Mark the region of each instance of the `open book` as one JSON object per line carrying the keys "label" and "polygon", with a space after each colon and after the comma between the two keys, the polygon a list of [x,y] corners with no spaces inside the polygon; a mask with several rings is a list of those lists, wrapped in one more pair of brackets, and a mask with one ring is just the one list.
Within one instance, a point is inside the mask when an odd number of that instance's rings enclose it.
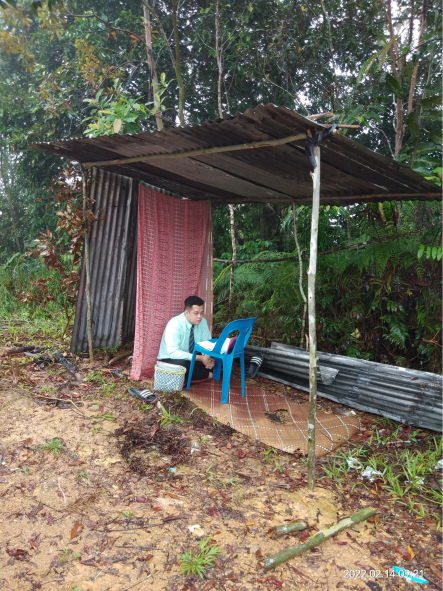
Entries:
{"label": "open book", "polygon": [[[221,349],[221,353],[223,354],[227,353],[230,349],[231,342],[232,340],[232,346],[234,345],[236,338],[237,337],[232,337],[234,338],[227,338],[223,344],[222,348]],[[202,341],[197,344],[201,346],[208,350],[213,350],[216,344],[215,342],[206,341]]]}

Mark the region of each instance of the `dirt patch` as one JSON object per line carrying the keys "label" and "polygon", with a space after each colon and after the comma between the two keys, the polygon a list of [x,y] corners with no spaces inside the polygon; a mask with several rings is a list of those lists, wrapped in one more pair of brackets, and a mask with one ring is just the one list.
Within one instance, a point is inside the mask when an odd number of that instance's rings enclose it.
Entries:
{"label": "dirt patch", "polygon": [[[170,415],[182,420],[163,425],[164,414],[154,405],[148,408],[127,396],[128,381],[113,377],[97,368],[84,367],[82,371],[89,381],[73,387],[59,366],[53,374],[36,369],[29,372],[34,386],[4,382],[0,394],[1,467],[0,475],[0,590],[96,591],[138,589],[181,591],[218,589],[225,591],[288,589],[409,589],[409,583],[383,574],[394,565],[415,569],[425,568],[425,577],[432,582],[427,589],[439,589],[438,561],[442,540],[432,521],[418,520],[392,503],[377,487],[352,489],[325,478],[319,461],[316,492],[309,491],[306,485],[306,466],[303,459],[270,449],[216,422],[180,396],[165,396],[161,402]],[[309,533],[327,527],[359,509],[373,505],[377,510],[377,519],[363,523],[269,573],[263,572],[262,559],[286,547],[300,543],[303,532],[275,540],[267,533],[272,526],[303,519],[309,522]],[[204,581],[180,574],[180,556],[208,537],[222,549],[213,567],[206,572]],[[72,395],[77,407],[63,408],[41,402],[38,394],[67,400]],[[380,578],[358,575],[362,570],[380,572]],[[300,397],[304,394],[282,388],[281,392]],[[403,558],[409,546],[414,555],[412,560]],[[347,410],[335,404],[334,412]]]}

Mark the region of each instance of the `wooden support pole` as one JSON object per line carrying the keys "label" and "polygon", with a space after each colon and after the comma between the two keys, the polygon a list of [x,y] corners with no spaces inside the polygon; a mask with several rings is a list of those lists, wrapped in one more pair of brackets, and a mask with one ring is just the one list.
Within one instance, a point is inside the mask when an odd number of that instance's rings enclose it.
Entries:
{"label": "wooden support pole", "polygon": [[318,234],[319,209],[320,203],[320,150],[319,146],[314,146],[314,155],[317,166],[311,174],[313,181],[313,192],[311,226],[310,253],[308,275],[308,310],[310,362],[309,367],[309,397],[308,420],[308,487],[311,491],[315,490],[315,431],[316,409],[317,387],[317,350],[316,327],[315,290],[317,258]]}
{"label": "wooden support pole", "polygon": [[90,268],[89,233],[89,222],[87,216],[88,202],[88,198],[86,186],[87,183],[86,172],[82,166],[83,201],[83,220],[86,229],[84,235],[84,248],[85,262],[86,280],[85,289],[87,308],[87,329],[88,341],[89,357],[91,365],[94,361],[93,342],[92,331],[91,293],[90,290],[91,283]]}
{"label": "wooden support pole", "polygon": [[200,155],[219,153],[266,147],[272,147],[306,139],[306,133],[300,133],[298,134],[273,140],[267,140],[249,143],[226,146],[220,146],[209,148],[205,148],[183,152],[169,153],[159,153],[111,160],[81,163],[84,167],[89,168],[96,166],[103,166],[125,164],[137,162],[143,162],[162,159],[177,159],[193,157]]}

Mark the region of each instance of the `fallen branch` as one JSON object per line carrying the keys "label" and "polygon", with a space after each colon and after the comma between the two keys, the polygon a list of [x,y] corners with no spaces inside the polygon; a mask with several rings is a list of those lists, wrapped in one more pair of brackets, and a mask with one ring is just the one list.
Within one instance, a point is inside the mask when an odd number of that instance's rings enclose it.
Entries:
{"label": "fallen branch", "polygon": [[[69,403],[73,405],[80,415],[81,416],[85,418],[86,416],[75,403],[72,399],[64,399],[53,397],[49,397],[39,394],[38,393],[39,398],[44,400],[48,400],[59,401],[65,403]],[[73,410],[75,409],[70,409]]]}
{"label": "fallen branch", "polygon": [[132,351],[128,351],[130,352],[123,353],[114,357],[109,361],[108,365],[110,366],[116,364],[117,362],[122,360],[132,355],[133,352]]}
{"label": "fallen branch", "polygon": [[376,511],[368,508],[357,512],[345,519],[327,529],[317,532],[308,538],[305,543],[298,546],[289,547],[266,559],[264,565],[265,570],[271,569],[288,560],[305,552],[319,545],[331,537],[350,527],[375,515]]}
{"label": "fallen branch", "polygon": [[78,368],[68,361],[60,352],[56,351],[54,355],[59,362],[72,374],[73,374],[76,380],[80,383],[83,381],[83,377],[82,373],[78,370]]}
{"label": "fallen branch", "polygon": [[273,527],[271,531],[274,538],[282,537],[281,536],[295,532],[301,531],[307,528],[308,524],[303,521],[298,522],[292,522],[284,525],[278,526]]}
{"label": "fallen branch", "polygon": [[[371,240],[324,251],[318,252],[318,255],[331,254],[339,251],[365,247],[367,245],[386,241],[399,239],[419,233],[439,225],[441,223],[435,223],[415,231]],[[254,259],[240,260],[238,259],[233,262],[231,259],[222,259],[214,258],[213,261],[238,265],[238,264],[257,263],[270,263],[281,262],[298,259],[298,255],[293,256],[269,259]],[[309,254],[304,254],[301,258],[308,258]]]}

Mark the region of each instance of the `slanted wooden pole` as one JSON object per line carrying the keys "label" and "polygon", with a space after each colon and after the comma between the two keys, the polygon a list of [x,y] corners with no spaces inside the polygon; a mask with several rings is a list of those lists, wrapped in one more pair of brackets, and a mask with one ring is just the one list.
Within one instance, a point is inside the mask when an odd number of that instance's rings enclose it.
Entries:
{"label": "slanted wooden pole", "polygon": [[94,361],[92,329],[91,297],[90,288],[91,283],[90,268],[89,234],[89,222],[87,217],[88,201],[87,189],[86,187],[87,183],[86,172],[82,166],[83,201],[83,219],[86,230],[84,234],[84,252],[85,260],[86,282],[85,289],[87,308],[87,328],[89,357],[91,365]]}
{"label": "slanted wooden pole", "polygon": [[[301,133],[294,135],[272,140],[266,140],[248,143],[225,146],[218,146],[207,148],[202,148],[173,153],[158,153],[147,155],[143,155],[132,157],[127,157],[104,161],[84,162],[83,166],[90,168],[100,166],[127,164],[138,162],[144,162],[154,160],[158,160],[177,159],[193,157],[200,155],[237,151],[282,145],[306,139],[306,133]],[[242,202],[246,201],[243,198]]]}
{"label": "slanted wooden pole", "polygon": [[315,488],[315,431],[316,409],[317,387],[317,350],[316,327],[315,292],[317,257],[318,235],[319,208],[320,204],[320,147],[314,146],[314,155],[317,166],[311,174],[313,181],[313,192],[311,226],[310,253],[308,275],[308,306],[309,340],[310,361],[309,368],[309,398],[308,421],[308,488],[313,491]]}

